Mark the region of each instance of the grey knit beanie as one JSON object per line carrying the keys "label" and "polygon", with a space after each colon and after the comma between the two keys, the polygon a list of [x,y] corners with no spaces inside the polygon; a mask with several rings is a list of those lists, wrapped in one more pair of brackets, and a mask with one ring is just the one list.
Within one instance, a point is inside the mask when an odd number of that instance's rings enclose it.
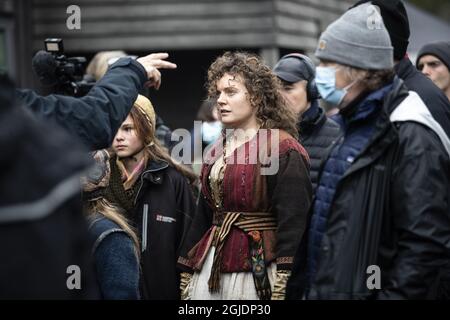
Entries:
{"label": "grey knit beanie", "polygon": [[384,25],[383,20],[376,7],[369,3],[367,3],[353,8],[345,13],[337,20],[328,26],[321,36],[315,54],[317,58],[324,60],[329,60],[341,64],[368,70],[377,70],[393,68],[394,63],[393,58],[393,49],[389,35]]}

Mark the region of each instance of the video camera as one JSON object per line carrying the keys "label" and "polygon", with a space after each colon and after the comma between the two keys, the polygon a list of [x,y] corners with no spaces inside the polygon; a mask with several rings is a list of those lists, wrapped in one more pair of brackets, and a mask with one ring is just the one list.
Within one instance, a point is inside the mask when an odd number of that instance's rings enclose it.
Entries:
{"label": "video camera", "polygon": [[84,73],[85,65],[87,60],[83,57],[66,57],[64,54],[63,40],[58,38],[49,38],[44,41],[46,51],[39,50],[33,58],[33,68],[43,86],[52,87],[52,92],[56,93],[78,97],[83,96],[88,93],[91,88],[95,85],[95,79],[84,79]]}

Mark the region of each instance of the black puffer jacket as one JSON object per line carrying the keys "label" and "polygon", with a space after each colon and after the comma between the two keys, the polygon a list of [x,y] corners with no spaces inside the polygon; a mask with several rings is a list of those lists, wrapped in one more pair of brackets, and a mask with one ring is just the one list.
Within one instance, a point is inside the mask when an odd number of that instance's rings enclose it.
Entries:
{"label": "black puffer jacket", "polygon": [[[431,118],[424,104],[415,93],[409,93],[401,80],[396,79],[392,90],[385,98],[383,109],[369,144],[355,160],[338,183],[330,208],[326,231],[322,241],[318,264],[318,271],[309,292],[309,299],[414,299],[435,298],[435,293],[430,289],[438,280],[439,270],[449,261],[450,243],[450,143],[443,132],[437,135],[436,126],[424,124]],[[305,291],[305,246],[301,245],[295,258],[294,271],[288,285],[288,299],[302,298]],[[370,265],[378,265],[381,271],[381,290],[367,288],[368,270]],[[419,116],[428,113],[426,117]]]}
{"label": "black puffer jacket", "polygon": [[304,115],[298,126],[299,134],[300,138],[299,142],[304,146],[310,158],[310,176],[313,188],[313,192],[315,191],[318,181],[318,174],[324,156],[329,148],[339,136],[341,130],[339,125],[334,121],[328,118],[325,114],[324,110],[320,108],[317,101],[313,101],[310,108]]}

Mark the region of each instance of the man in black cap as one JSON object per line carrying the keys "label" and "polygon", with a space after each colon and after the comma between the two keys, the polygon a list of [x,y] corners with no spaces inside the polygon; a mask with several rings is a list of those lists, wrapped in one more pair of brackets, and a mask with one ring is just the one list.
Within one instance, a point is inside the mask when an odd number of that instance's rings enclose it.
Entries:
{"label": "man in black cap", "polygon": [[360,0],[353,7],[369,2],[379,7],[382,18],[390,37],[394,51],[395,71],[398,77],[401,78],[409,89],[416,92],[424,102],[435,120],[439,123],[448,136],[450,137],[450,102],[442,91],[427,79],[425,75],[418,71],[411,62],[407,55],[407,49],[409,42],[410,33],[408,16],[403,2],[399,0]]}
{"label": "man in black cap", "polygon": [[315,84],[315,66],[311,60],[306,56],[298,53],[293,53],[282,57],[273,69],[274,73],[280,78],[283,84],[282,94],[290,107],[299,117],[298,127],[300,140],[301,144],[305,147],[310,157],[311,163],[310,174],[314,191],[317,184],[318,173],[324,153],[339,135],[340,129],[339,125],[331,119],[327,118],[324,111],[319,105],[318,100],[320,96]]}
{"label": "man in black cap", "polygon": [[422,73],[433,81],[445,94],[450,101],[450,41],[443,41],[428,44],[423,47],[419,52],[416,62],[416,66]]}

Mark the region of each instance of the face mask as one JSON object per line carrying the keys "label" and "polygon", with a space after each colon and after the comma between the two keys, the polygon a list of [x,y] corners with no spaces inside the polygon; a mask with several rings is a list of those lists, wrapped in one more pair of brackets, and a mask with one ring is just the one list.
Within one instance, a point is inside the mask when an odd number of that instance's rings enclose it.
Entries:
{"label": "face mask", "polygon": [[206,121],[202,123],[202,141],[208,144],[213,142],[220,136],[222,128],[222,125],[220,121],[210,122],[206,122]]}
{"label": "face mask", "polygon": [[348,91],[357,81],[357,79],[343,89],[336,88],[336,73],[337,69],[333,67],[316,67],[316,77],[315,79],[318,90],[323,100],[329,103],[337,106],[340,105]]}

